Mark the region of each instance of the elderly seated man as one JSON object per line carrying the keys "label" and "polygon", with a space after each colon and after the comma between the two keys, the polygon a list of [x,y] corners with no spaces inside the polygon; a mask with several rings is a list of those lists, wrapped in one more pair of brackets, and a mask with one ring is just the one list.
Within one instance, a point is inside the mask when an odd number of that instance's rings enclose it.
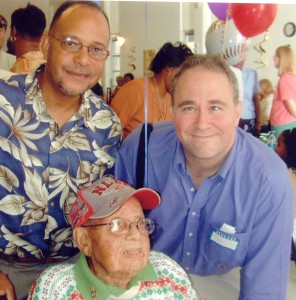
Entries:
{"label": "elderly seated man", "polygon": [[136,190],[129,185],[113,177],[104,177],[85,189],[77,191],[77,199],[70,210],[74,238],[81,252],[79,260],[74,264],[59,264],[46,269],[34,283],[30,292],[29,299],[140,299],[196,299],[196,295],[184,270],[174,261],[160,252],[150,251],[149,235],[153,232],[155,225],[153,221],[144,217],[143,209],[152,209],[160,204],[160,198],[156,192],[147,188]]}

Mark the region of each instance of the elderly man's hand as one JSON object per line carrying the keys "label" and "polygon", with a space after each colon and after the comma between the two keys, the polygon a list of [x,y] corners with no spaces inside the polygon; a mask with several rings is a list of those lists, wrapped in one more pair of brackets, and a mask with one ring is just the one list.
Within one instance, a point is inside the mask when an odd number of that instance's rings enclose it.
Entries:
{"label": "elderly man's hand", "polygon": [[0,271],[0,297],[5,295],[7,300],[16,300],[15,292],[14,290],[14,286],[8,277]]}

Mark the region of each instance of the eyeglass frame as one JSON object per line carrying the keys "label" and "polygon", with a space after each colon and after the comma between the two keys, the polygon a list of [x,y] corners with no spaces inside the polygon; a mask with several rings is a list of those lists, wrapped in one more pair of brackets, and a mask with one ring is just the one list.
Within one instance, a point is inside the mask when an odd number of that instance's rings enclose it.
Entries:
{"label": "eyeglass frame", "polygon": [[[106,54],[105,57],[101,59],[99,58],[93,57],[90,53],[90,48],[98,48],[93,45],[89,46],[84,45],[77,39],[70,36],[66,36],[61,38],[56,37],[54,34],[50,34],[50,36],[54,38],[59,42],[62,49],[70,53],[77,53],[84,47],[88,49],[88,53],[90,57],[94,59],[99,61],[106,60],[110,55],[110,51],[107,49],[101,50],[100,48],[101,54],[103,51],[107,53]],[[76,43],[80,45],[78,50],[72,51],[68,49],[65,49],[63,45],[66,45],[62,42],[67,40],[65,39],[70,39],[76,42]]]}
{"label": "eyeglass frame", "polygon": [[[135,224],[138,230],[142,235],[142,233],[146,233],[149,235],[153,233],[155,229],[156,225],[156,224],[153,219],[147,218],[139,219],[138,221],[134,222],[131,221],[127,219],[121,218],[116,218],[111,221],[111,222],[107,223],[97,224],[81,225],[81,227],[92,227],[103,226],[107,226],[108,224],[111,233],[115,235],[125,235],[129,233],[131,229],[131,226]],[[117,232],[112,232],[112,223],[116,220],[124,221],[128,223],[128,230],[127,232],[123,232],[115,233]],[[144,231],[140,231],[139,226],[139,222],[147,221],[152,222],[153,229],[150,233],[148,230]]]}

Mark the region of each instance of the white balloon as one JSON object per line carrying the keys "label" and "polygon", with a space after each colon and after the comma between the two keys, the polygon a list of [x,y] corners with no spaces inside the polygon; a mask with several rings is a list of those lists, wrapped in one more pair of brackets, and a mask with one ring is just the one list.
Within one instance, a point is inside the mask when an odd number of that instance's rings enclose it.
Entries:
{"label": "white balloon", "polygon": [[240,34],[238,30],[235,26],[232,19],[226,21],[218,20],[214,21],[207,31],[206,36],[206,49],[208,54],[218,54],[222,55],[227,64],[231,66],[235,65],[246,58],[246,51],[250,41]]}

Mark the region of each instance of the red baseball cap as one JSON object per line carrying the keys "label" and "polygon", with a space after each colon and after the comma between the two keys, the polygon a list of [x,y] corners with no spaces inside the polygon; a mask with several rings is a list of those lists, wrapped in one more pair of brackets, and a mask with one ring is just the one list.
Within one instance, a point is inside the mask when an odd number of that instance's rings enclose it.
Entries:
{"label": "red baseball cap", "polygon": [[96,181],[88,187],[77,191],[77,198],[70,211],[70,216],[73,228],[80,226],[91,219],[104,218],[111,215],[115,212],[132,196],[138,199],[143,209],[152,209],[158,206],[161,201],[160,196],[154,190],[147,188],[135,189],[130,185],[122,181],[111,176],[104,177]]}

